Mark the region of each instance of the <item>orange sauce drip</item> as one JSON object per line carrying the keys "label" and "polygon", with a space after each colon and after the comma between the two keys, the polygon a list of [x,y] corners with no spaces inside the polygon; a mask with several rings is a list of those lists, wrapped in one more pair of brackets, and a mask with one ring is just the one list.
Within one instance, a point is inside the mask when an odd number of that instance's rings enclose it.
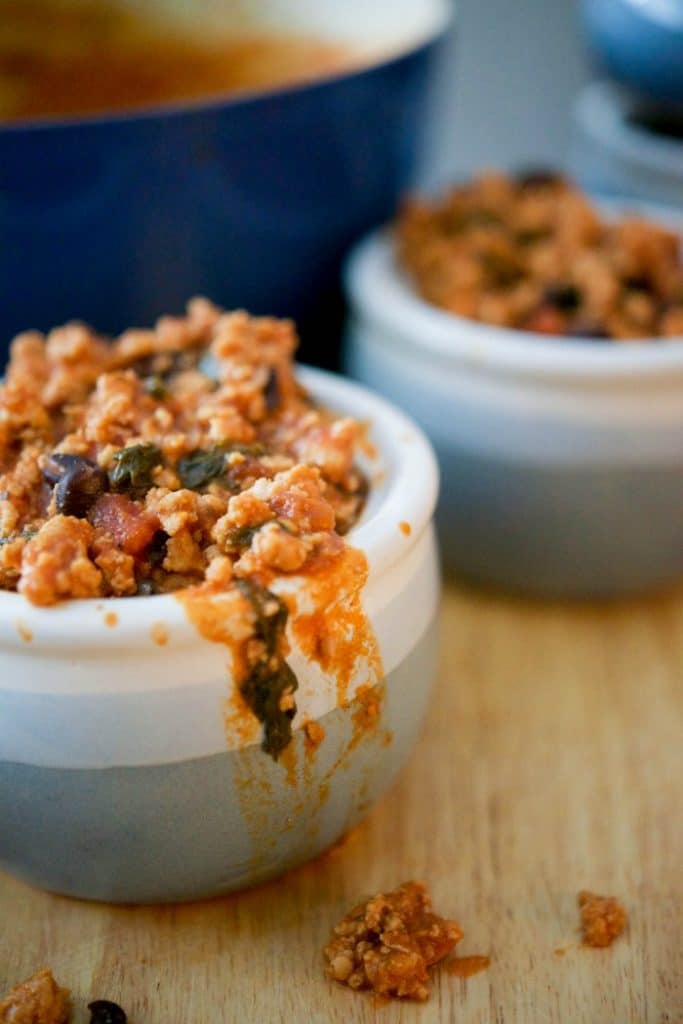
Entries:
{"label": "orange sauce drip", "polygon": [[344,706],[347,702],[348,690],[360,663],[368,670],[365,685],[372,686],[383,677],[382,661],[376,637],[362,606],[361,593],[368,576],[367,561],[362,551],[347,547],[334,556],[321,557],[305,571],[305,591],[312,604],[311,610],[295,612],[292,617],[292,631],[303,654],[336,679],[338,706]]}
{"label": "orange sauce drip", "polygon": [[163,623],[154,623],[152,626],[150,631],[151,637],[154,643],[159,646],[165,646],[168,644],[169,638],[168,632]]}
{"label": "orange sauce drip", "polygon": [[106,613],[104,617],[104,621],[105,625],[109,628],[115,628],[119,621],[117,613],[111,611]]}
{"label": "orange sauce drip", "polygon": [[29,628],[25,626],[21,622],[17,622],[17,628],[18,632],[23,642],[27,644],[31,643],[33,639],[33,632]]}
{"label": "orange sauce drip", "polygon": [[490,966],[490,957],[483,955],[471,955],[473,956],[459,957],[455,958],[447,962],[446,967],[448,973],[461,978],[468,978],[481,972]]}
{"label": "orange sauce drip", "polygon": [[401,521],[398,525],[401,532],[406,536],[410,536],[412,531],[410,523],[406,521]]}
{"label": "orange sauce drip", "polygon": [[311,759],[325,738],[325,730],[323,726],[314,719],[305,723],[304,727],[304,738],[305,750],[307,758]]}

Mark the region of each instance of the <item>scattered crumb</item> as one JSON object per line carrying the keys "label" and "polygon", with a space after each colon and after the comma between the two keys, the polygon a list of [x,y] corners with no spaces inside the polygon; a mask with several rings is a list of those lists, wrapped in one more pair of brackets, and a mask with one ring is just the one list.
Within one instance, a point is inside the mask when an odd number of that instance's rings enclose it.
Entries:
{"label": "scattered crumb", "polygon": [[67,1024],[70,1016],[69,991],[58,986],[49,969],[43,969],[27,980],[11,989],[0,1005],[0,1024]]}
{"label": "scattered crumb", "polygon": [[20,621],[17,624],[17,629],[20,636],[24,643],[28,644],[32,642],[33,638],[33,632]]}
{"label": "scattered crumb", "polygon": [[115,628],[118,624],[119,619],[117,613],[111,611],[104,614],[104,622],[107,627],[111,628]]}
{"label": "scattered crumb", "polygon": [[401,532],[406,536],[410,536],[412,531],[410,523],[406,521],[400,521],[398,525]]}
{"label": "scattered crumb", "polygon": [[356,907],[335,927],[331,941],[323,952],[327,961],[326,972],[330,978],[354,989],[372,989],[376,995],[425,1000],[429,994],[429,968],[447,956],[464,935],[460,926],[433,913],[430,898],[425,883],[406,882],[393,892],[377,895]]}
{"label": "scattered crumb", "polygon": [[483,955],[470,955],[472,956],[457,957],[450,960],[445,966],[448,973],[463,978],[467,978],[486,970],[490,965],[490,957]]}
{"label": "scattered crumb", "polygon": [[150,630],[152,639],[155,644],[159,646],[164,646],[168,644],[169,637],[168,632],[164,624],[160,623],[154,623]]}
{"label": "scattered crumb", "polygon": [[605,947],[610,945],[625,929],[627,922],[627,913],[615,897],[603,897],[584,890],[578,893],[577,900],[581,917],[582,939],[584,945],[592,947]]}
{"label": "scattered crumb", "polygon": [[554,951],[554,955],[558,957],[562,957],[566,955],[567,949],[565,948],[556,948]]}

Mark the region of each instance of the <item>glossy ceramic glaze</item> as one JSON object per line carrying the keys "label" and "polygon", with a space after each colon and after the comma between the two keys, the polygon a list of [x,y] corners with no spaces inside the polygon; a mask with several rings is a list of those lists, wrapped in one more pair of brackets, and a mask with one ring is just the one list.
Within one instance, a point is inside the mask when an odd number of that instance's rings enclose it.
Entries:
{"label": "glossy ceramic glaze", "polygon": [[[467,321],[423,303],[395,267],[389,238],[381,232],[362,243],[351,257],[345,276],[352,309],[347,338],[347,367],[353,375],[384,393],[416,418],[430,435],[440,460],[442,483],[438,517],[443,552],[450,567],[472,579],[534,593],[576,596],[608,596],[672,582],[683,573],[683,339],[620,344],[548,338]],[[641,206],[637,208],[675,225],[675,215]]]}
{"label": "glossy ceramic glaze", "polygon": [[[413,174],[435,60],[453,10],[446,0],[378,0],[371,8],[360,2],[272,0],[238,5],[249,27],[284,28],[345,42],[367,56],[367,65],[321,81],[254,95],[183,104],[125,114],[0,126],[0,306],[2,313],[0,364],[11,335],[26,328],[48,329],[77,315],[100,330],[115,333],[132,324],[147,324],[163,312],[179,312],[189,296],[201,292],[224,306],[295,317],[309,340],[309,359],[329,363],[334,357],[339,263],[350,242],[387,216]],[[233,18],[235,5],[196,0],[190,6],[167,1],[197,24],[210,16]],[[157,9],[161,0],[144,0]]]}
{"label": "glossy ceramic glaze", "polygon": [[644,202],[655,202],[683,209],[683,139],[647,129],[637,121],[643,106],[638,99],[608,81],[596,81],[587,85],[579,92],[573,107],[573,126],[569,157],[569,170],[578,183],[589,191],[618,196],[628,196]]}
{"label": "glossy ceramic glaze", "polygon": [[[289,660],[299,680],[294,742],[277,764],[223,712],[236,686],[227,669],[227,649],[203,638],[188,619],[183,604],[174,596],[67,602],[50,610],[32,607],[17,594],[0,594],[0,865],[32,883],[57,891],[86,898],[137,902],[191,899],[252,884],[314,856],[356,823],[388,785],[409,754],[429,698],[435,659],[434,624],[440,587],[432,522],[437,483],[436,465],[427,441],[410,421],[358,386],[310,370],[301,375],[317,398],[339,411],[368,419],[377,454],[366,459],[365,468],[374,484],[364,517],[348,539],[367,554],[369,577],[363,591],[363,606],[377,638],[383,664],[381,714],[364,725],[364,706],[350,689],[351,704],[339,708],[335,681],[304,656],[293,637]],[[314,751],[306,744],[301,726],[312,718],[324,725],[325,737]]]}
{"label": "glossy ceramic glaze", "polygon": [[627,86],[664,104],[683,104],[683,0],[581,0],[582,21],[588,39],[606,71]]}

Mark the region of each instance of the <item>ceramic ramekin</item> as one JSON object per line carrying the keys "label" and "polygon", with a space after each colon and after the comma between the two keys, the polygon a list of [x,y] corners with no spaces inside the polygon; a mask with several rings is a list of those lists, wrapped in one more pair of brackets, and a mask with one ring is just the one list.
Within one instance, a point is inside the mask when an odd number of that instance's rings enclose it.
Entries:
{"label": "ceramic ramekin", "polygon": [[[1,313],[0,368],[11,336],[30,327],[46,330],[77,315],[100,331],[114,335],[132,324],[147,324],[163,313],[180,313],[188,296],[204,293],[226,308],[244,307],[294,317],[303,336],[305,357],[312,363],[333,362],[338,344],[337,324],[330,319],[339,305],[339,262],[350,244],[390,215],[398,196],[413,180],[434,76],[455,9],[452,0],[243,0],[135,0],[131,8],[182,22],[188,33],[218,37],[238,26],[249,32],[285,32],[339,42],[360,57],[339,73],[287,87],[84,117],[57,118],[0,124],[0,302]],[[87,0],[105,7],[110,0]]]}
{"label": "ceramic ramekin", "polygon": [[[347,336],[346,365],[351,374],[386,395],[416,418],[431,437],[440,460],[442,484],[438,518],[443,552],[450,567],[475,580],[533,593],[574,596],[606,596],[662,585],[683,575],[683,339],[619,344],[552,338],[475,323],[424,303],[395,266],[391,238],[384,232],[372,235],[353,252],[347,265],[346,286],[351,308]],[[659,208],[637,206],[639,211],[672,222]]]}
{"label": "ceramic ramekin", "polygon": [[673,207],[683,207],[683,140],[649,128],[640,121],[644,111],[642,100],[608,81],[594,81],[580,89],[573,106],[572,119],[573,127],[569,155],[569,169],[573,177],[587,190],[615,196],[629,196],[641,201],[661,203]]}
{"label": "ceramic ramekin", "polygon": [[[134,902],[187,900],[234,890],[276,875],[316,855],[359,821],[397,773],[413,745],[429,698],[435,664],[435,619],[440,588],[432,520],[437,488],[436,461],[422,432],[400,412],[359,386],[319,371],[303,370],[300,376],[318,400],[339,412],[367,420],[375,454],[365,459],[372,490],[363,518],[347,539],[366,554],[370,571],[361,599],[378,641],[384,669],[382,711],[370,729],[358,732],[359,699],[338,708],[335,682],[305,658],[293,637],[290,662],[299,679],[294,741],[277,763],[223,713],[235,685],[226,667],[227,649],[202,637],[187,619],[183,605],[174,595],[68,602],[50,609],[35,608],[18,595],[0,591],[0,865],[17,876],[53,891],[91,899]],[[302,724],[312,719],[324,726],[325,738],[314,753],[307,746]]]}

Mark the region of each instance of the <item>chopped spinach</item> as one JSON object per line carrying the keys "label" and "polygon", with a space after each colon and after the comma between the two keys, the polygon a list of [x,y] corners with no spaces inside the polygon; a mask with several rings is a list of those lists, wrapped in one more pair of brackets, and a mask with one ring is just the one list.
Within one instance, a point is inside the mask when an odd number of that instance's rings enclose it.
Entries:
{"label": "chopped spinach", "polygon": [[253,580],[237,579],[237,586],[250,603],[255,615],[255,636],[262,643],[263,651],[251,665],[249,671],[240,688],[245,701],[264,727],[262,749],[276,759],[292,739],[291,721],[296,711],[294,706],[283,711],[281,704],[283,696],[296,690],[298,685],[296,677],[282,655],[281,648],[288,615],[287,607],[279,597]]}
{"label": "chopped spinach", "polygon": [[144,379],[143,384],[145,391],[152,397],[158,400],[162,400],[167,397],[168,391],[165,383],[162,377],[157,374],[153,374]]}
{"label": "chopped spinach", "polygon": [[213,480],[221,479],[224,485],[230,488],[230,482],[226,474],[226,457],[235,451],[246,456],[258,457],[266,453],[266,448],[258,442],[248,444],[226,441],[210,449],[197,449],[178,461],[177,470],[184,487],[193,490],[198,490],[205,486]]}
{"label": "chopped spinach", "polygon": [[232,529],[228,534],[226,540],[226,546],[231,549],[243,550],[249,547],[255,535],[261,528],[262,524],[254,526],[243,526]]}
{"label": "chopped spinach", "polygon": [[196,450],[179,460],[177,468],[183,487],[193,490],[197,490],[224,474],[226,453],[223,447],[218,446],[209,450]]}
{"label": "chopped spinach", "polygon": [[0,546],[4,546],[21,539],[29,540],[36,536],[38,531],[34,530],[33,531],[27,530],[13,536],[4,537],[0,537]]}
{"label": "chopped spinach", "polygon": [[156,445],[150,444],[138,444],[121,449],[113,457],[114,466],[109,470],[109,480],[111,487],[114,491],[127,493],[132,497],[142,497],[153,486],[152,475],[152,470],[162,463],[162,453]]}

